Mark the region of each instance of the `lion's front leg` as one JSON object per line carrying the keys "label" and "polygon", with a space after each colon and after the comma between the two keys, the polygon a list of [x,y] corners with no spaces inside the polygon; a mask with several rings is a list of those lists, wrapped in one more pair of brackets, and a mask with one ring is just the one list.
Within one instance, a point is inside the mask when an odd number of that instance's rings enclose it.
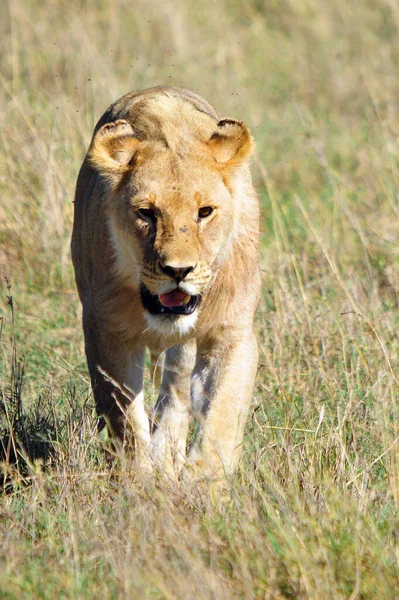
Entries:
{"label": "lion's front leg", "polygon": [[93,317],[88,311],[84,311],[84,328],[86,353],[96,407],[97,414],[104,419],[109,429],[123,445],[134,445],[137,462],[146,468],[149,464],[148,460],[150,439],[149,420],[144,407],[143,384],[144,360],[144,349],[120,342],[99,328]]}
{"label": "lion's front leg", "polygon": [[194,407],[199,411],[198,417],[201,427],[200,437],[191,450],[188,458],[192,468],[207,476],[229,475],[233,473],[241,454],[244,429],[252,397],[258,359],[257,341],[254,335],[251,331],[240,340],[227,345],[220,346],[216,343],[211,347],[200,349],[197,363],[194,370],[192,390]]}
{"label": "lion's front leg", "polygon": [[196,345],[193,340],[184,344],[175,346],[167,350],[166,354],[163,378],[159,397],[155,407],[153,416],[154,428],[151,445],[151,455],[156,464],[170,476],[176,477],[181,469],[185,459],[186,441],[191,408],[190,401],[190,387],[191,375],[195,364],[196,354]]}

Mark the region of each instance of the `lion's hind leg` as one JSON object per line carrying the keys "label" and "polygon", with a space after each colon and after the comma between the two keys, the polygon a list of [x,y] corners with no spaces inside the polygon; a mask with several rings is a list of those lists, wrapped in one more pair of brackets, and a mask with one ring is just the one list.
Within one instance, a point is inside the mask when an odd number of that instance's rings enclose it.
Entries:
{"label": "lion's hind leg", "polygon": [[151,389],[159,393],[161,387],[164,367],[165,359],[165,352],[156,352],[151,350],[150,355],[151,366],[150,367],[150,373]]}
{"label": "lion's hind leg", "polygon": [[151,443],[151,455],[155,463],[161,471],[173,478],[177,477],[184,463],[186,450],[186,442],[191,411],[190,390],[191,375],[195,364],[196,354],[196,346],[194,340],[184,344],[175,346],[167,350],[161,389],[153,414],[153,431]]}

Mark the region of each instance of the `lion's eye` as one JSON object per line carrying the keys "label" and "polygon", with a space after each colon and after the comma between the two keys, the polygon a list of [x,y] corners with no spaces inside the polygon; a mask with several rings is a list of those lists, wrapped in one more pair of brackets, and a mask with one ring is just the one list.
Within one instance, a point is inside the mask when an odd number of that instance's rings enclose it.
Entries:
{"label": "lion's eye", "polygon": [[142,208],[137,210],[137,214],[139,218],[143,220],[148,222],[149,221],[154,222],[156,219],[156,215],[153,209]]}
{"label": "lion's eye", "polygon": [[211,215],[212,214],[214,209],[212,207],[206,206],[200,208],[198,214],[199,218],[202,219],[207,217]]}

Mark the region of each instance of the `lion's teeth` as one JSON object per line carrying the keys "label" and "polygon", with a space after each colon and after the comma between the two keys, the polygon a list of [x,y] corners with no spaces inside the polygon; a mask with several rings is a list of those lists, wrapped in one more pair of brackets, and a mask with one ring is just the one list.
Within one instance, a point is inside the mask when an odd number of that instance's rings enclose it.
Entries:
{"label": "lion's teeth", "polygon": [[189,303],[188,302],[190,301],[191,296],[188,294],[182,299],[182,303],[185,305]]}

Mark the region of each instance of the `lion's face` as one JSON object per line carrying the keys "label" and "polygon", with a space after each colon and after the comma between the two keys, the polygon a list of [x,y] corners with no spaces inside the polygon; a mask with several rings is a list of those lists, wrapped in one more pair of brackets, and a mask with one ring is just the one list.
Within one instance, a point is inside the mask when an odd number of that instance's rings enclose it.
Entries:
{"label": "lion's face", "polygon": [[118,265],[122,266],[123,274],[140,287],[143,306],[152,317],[159,317],[164,321],[184,321],[178,318],[196,314],[200,307],[201,301],[211,283],[213,274],[228,252],[229,240],[234,220],[234,207],[231,195],[217,169],[206,169],[194,161],[188,166],[187,157],[183,160],[176,158],[168,149],[148,147],[138,152],[136,169],[132,172],[112,205],[110,216],[114,248]]}
{"label": "lion's face", "polygon": [[[147,320],[151,327],[165,333],[175,332],[185,333],[193,326],[201,309],[201,301],[206,294],[219,267],[228,256],[235,218],[234,204],[225,173],[210,152],[200,152],[198,143],[187,147],[184,154],[174,152],[160,140],[140,142],[128,134],[130,126],[124,121],[105,125],[96,136],[102,133],[100,151],[106,139],[108,152],[119,166],[129,158],[129,168],[122,173],[108,171],[108,179],[114,191],[107,205],[109,230],[115,254],[115,267],[118,275],[130,286],[139,289]],[[92,162],[98,163],[95,137]]]}

